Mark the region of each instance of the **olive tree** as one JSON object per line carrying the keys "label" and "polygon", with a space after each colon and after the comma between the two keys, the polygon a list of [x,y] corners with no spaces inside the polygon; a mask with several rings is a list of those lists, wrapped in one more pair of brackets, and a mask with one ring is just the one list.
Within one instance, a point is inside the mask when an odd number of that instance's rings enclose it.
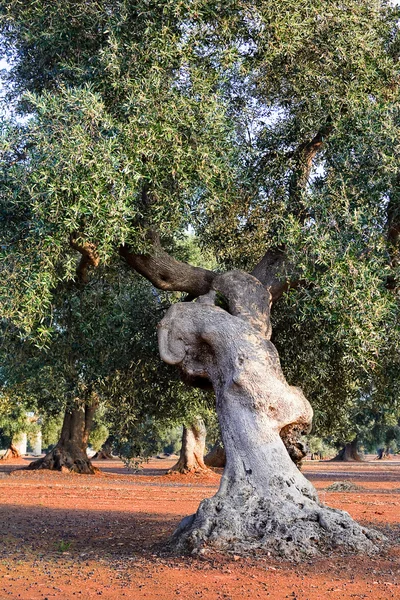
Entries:
{"label": "olive tree", "polygon": [[[311,429],[312,407],[300,389],[287,384],[272,337],[272,321],[280,321],[276,337],[288,375],[297,371],[288,360],[309,367],[304,382],[315,397],[321,381],[332,382],[331,355],[342,377],[336,394],[323,400],[334,414],[350,389],[364,389],[380,378],[398,350],[398,311],[397,300],[399,223],[398,174],[397,10],[377,0],[253,2],[170,2],[154,5],[124,1],[89,3],[1,2],[1,32],[8,45],[13,66],[7,77],[9,96],[27,120],[4,125],[2,220],[7,225],[2,262],[12,284],[1,289],[5,316],[44,344],[50,332],[42,321],[52,310],[52,298],[58,282],[73,279],[77,252],[92,272],[118,252],[127,265],[162,290],[186,293],[186,301],[172,305],[159,325],[159,351],[164,362],[178,366],[189,385],[213,388],[227,460],[219,492],[182,523],[174,538],[179,549],[197,551],[205,545],[240,552],[258,548],[289,557],[309,555],[339,544],[354,550],[374,551],[377,538],[341,512],[322,506],[312,485],[298,471],[285,448],[298,445],[298,435]],[[212,271],[174,258],[174,241],[190,226],[196,229],[206,247],[215,251],[222,269]],[[304,356],[300,337],[314,331]],[[284,314],[292,318],[286,328]]]}

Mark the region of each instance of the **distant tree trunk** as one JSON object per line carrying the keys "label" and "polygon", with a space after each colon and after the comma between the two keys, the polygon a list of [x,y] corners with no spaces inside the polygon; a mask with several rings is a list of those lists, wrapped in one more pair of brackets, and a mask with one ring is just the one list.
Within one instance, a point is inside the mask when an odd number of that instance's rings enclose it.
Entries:
{"label": "distant tree trunk", "polygon": [[174,472],[178,472],[183,474],[195,472],[203,472],[209,470],[204,461],[204,457],[206,433],[206,428],[203,420],[199,417],[196,417],[191,424],[183,427],[182,443],[179,460],[170,470]]}
{"label": "distant tree trunk", "polygon": [[225,450],[220,440],[217,440],[208,454],[204,458],[204,463],[209,467],[224,468],[226,464],[226,455]]}
{"label": "distant tree trunk", "polygon": [[47,469],[60,471],[64,469],[81,474],[93,474],[98,470],[92,464],[86,453],[89,435],[93,420],[93,417],[97,407],[97,403],[95,402],[89,405],[87,404],[65,412],[65,414],[60,438],[57,445],[44,457],[29,464],[29,469]]}
{"label": "distant tree trunk", "polygon": [[9,460],[19,458],[22,456],[18,449],[11,443],[9,447],[6,451],[4,455],[0,458],[2,460]]}
{"label": "distant tree trunk", "polygon": [[357,450],[358,439],[356,438],[351,442],[346,444],[340,451],[331,461],[355,462],[362,462],[363,459]]}
{"label": "distant tree trunk", "polygon": [[114,457],[112,453],[113,442],[111,436],[109,436],[102,446],[100,450],[92,457],[92,460],[110,460],[114,459]]}
{"label": "distant tree trunk", "polygon": [[[293,461],[300,470],[303,460],[307,452],[307,447],[301,439],[301,430],[299,431],[295,426],[283,428],[280,432],[280,436],[292,461]],[[209,453],[205,456],[204,462],[208,467],[224,468],[226,464],[226,454],[220,440],[217,440]]]}
{"label": "distant tree trunk", "polygon": [[389,447],[385,448],[379,448],[377,454],[377,459],[380,460],[391,457],[390,456],[390,448]]}

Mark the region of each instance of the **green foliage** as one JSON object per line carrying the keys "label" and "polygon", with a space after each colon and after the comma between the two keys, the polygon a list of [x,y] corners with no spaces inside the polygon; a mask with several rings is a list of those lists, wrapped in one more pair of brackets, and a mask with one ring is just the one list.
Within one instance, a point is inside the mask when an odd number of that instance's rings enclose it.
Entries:
{"label": "green foliage", "polygon": [[306,438],[308,448],[311,454],[318,454],[322,456],[322,458],[333,458],[337,454],[337,450],[327,441],[319,437],[311,435],[308,435]]}
{"label": "green foliage", "polygon": [[70,541],[61,540],[56,544],[56,548],[58,552],[63,553],[68,551],[71,547],[72,542]]}
{"label": "green foliage", "polygon": [[54,447],[57,443],[60,437],[63,420],[63,412],[58,415],[54,416],[50,414],[45,414],[41,417],[41,421],[40,426],[42,434],[42,445],[44,449],[51,447]]}
{"label": "green foliage", "polygon": [[[59,411],[61,402],[81,396],[89,386],[96,386],[108,406],[111,427],[121,432],[121,443],[130,444],[135,430],[138,440],[150,439],[159,415],[172,414],[169,407],[201,409],[205,400],[186,390],[155,357],[155,334],[148,331],[162,315],[166,298],[124,287],[127,276],[113,261],[120,244],[128,243],[137,253],[148,251],[148,227],[157,228],[166,247],[185,259],[189,251],[180,241],[189,225],[198,233],[211,265],[251,269],[268,248],[284,248],[289,259],[288,268],[301,284],[274,308],[274,336],[288,380],[303,387],[316,410],[316,431],[344,437],[360,432],[374,407],[394,415],[398,409],[399,346],[398,295],[387,283],[400,279],[398,251],[388,239],[388,219],[399,213],[398,172],[399,157],[398,10],[385,1],[292,0],[167,1],[160,4],[122,0],[93,2],[0,1],[0,35],[12,68],[5,77],[8,96],[23,121],[10,114],[3,118],[0,145],[0,264],[5,275],[0,282],[0,304],[7,331],[16,329],[25,346],[29,338],[49,352],[23,362],[34,397],[34,364],[40,363],[41,385],[47,382],[43,403]],[[101,265],[84,291],[73,288],[77,255],[70,245],[71,234],[81,244],[89,242],[96,246]],[[320,147],[307,166],[306,148],[318,136]],[[139,308],[126,308],[133,297]]]}
{"label": "green foliage", "polygon": [[178,426],[165,431],[165,432],[161,441],[161,446],[164,453],[171,454],[179,454],[181,448],[182,442],[182,427]]}
{"label": "green foliage", "polygon": [[7,447],[12,441],[17,439],[19,434],[24,432],[29,433],[33,428],[27,417],[27,406],[22,402],[20,398],[14,398],[3,392],[0,392],[0,434],[2,447]]}
{"label": "green foliage", "polygon": [[91,430],[89,438],[89,446],[97,452],[100,450],[104,443],[107,439],[109,435],[109,431],[105,425],[100,423],[95,423]]}

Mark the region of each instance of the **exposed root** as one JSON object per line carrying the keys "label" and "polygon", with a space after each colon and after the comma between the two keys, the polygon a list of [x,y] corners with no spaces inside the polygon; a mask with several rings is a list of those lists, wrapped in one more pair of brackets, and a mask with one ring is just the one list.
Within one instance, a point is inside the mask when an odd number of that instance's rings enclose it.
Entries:
{"label": "exposed root", "polygon": [[51,452],[44,457],[29,464],[28,469],[33,470],[46,469],[50,470],[63,471],[65,470],[81,474],[94,474],[100,470],[92,464],[89,458],[82,456],[73,456],[62,449],[56,446]]}
{"label": "exposed root", "polygon": [[351,519],[349,513],[323,506],[317,502],[311,501],[306,508],[284,498],[280,500],[258,497],[251,488],[244,489],[235,497],[215,497],[203,501],[196,514],[183,520],[174,534],[172,542],[178,553],[186,552],[196,554],[210,549],[244,555],[253,554],[262,551],[271,555],[293,561],[324,554],[337,548],[356,553],[364,552],[369,554],[377,552],[385,539],[381,534],[363,527]]}
{"label": "exposed root", "polygon": [[22,455],[16,447],[12,443],[9,448],[6,451],[4,455],[0,457],[0,460],[7,461],[5,460],[10,460],[20,458],[22,457]]}

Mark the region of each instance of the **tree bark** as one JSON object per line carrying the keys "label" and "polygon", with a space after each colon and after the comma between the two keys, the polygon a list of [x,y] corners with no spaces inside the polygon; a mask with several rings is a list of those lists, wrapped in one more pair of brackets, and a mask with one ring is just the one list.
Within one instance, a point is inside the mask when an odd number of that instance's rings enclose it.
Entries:
{"label": "tree bark", "polygon": [[204,455],[206,435],[206,428],[203,420],[199,416],[188,425],[183,427],[182,443],[179,460],[171,469],[170,472],[178,472],[182,474],[193,473],[201,473],[209,470],[204,461]]}
{"label": "tree bark", "polygon": [[149,238],[152,244],[152,253],[144,255],[132,253],[128,247],[123,245],[119,250],[120,254],[126,261],[129,266],[145,277],[159,289],[167,291],[179,291],[186,292],[194,297],[207,293],[216,274],[213,272],[202,268],[196,267],[175,259],[162,249],[158,233],[149,229]]}
{"label": "tree bark", "polygon": [[244,272],[234,271],[214,278],[210,292],[193,303],[177,303],[170,308],[159,326],[159,348],[162,359],[167,363],[179,366],[187,379],[197,385],[201,380],[211,381],[216,395],[216,405],[226,457],[226,465],[217,494],[201,503],[196,514],[184,519],[174,535],[173,542],[178,552],[200,552],[204,547],[240,553],[262,550],[291,559],[319,554],[339,545],[351,550],[371,552],[378,549],[374,542],[379,536],[355,523],[347,513],[325,507],[319,502],[316,491],[310,482],[306,480],[291,460],[280,435],[282,429],[308,433],[311,425],[312,408],[300,390],[288,385],[284,378],[276,349],[270,341],[271,331],[269,312],[271,296],[258,280]]}
{"label": "tree bark", "polygon": [[340,451],[332,460],[338,462],[340,461],[345,462],[363,462],[363,458],[361,456],[358,452],[357,447],[358,441],[356,437],[352,442],[346,443],[344,447]]}
{"label": "tree bark", "polygon": [[98,469],[93,466],[86,453],[89,435],[95,411],[97,407],[97,403],[93,403],[65,411],[65,414],[60,438],[57,445],[44,457],[29,464],[29,469],[45,469],[61,471],[66,470],[77,473],[84,474],[94,474]]}
{"label": "tree bark", "polygon": [[1,460],[10,460],[19,458],[22,456],[18,449],[11,443],[9,447],[1,458]]}
{"label": "tree bark", "polygon": [[[307,448],[300,438],[302,432],[297,431],[297,428],[288,426],[284,428],[280,431],[280,436],[291,459],[300,470],[303,460],[307,453]],[[204,462],[207,466],[217,468],[224,468],[226,464],[226,455],[225,450],[220,440],[217,440],[209,453],[204,458]]]}

